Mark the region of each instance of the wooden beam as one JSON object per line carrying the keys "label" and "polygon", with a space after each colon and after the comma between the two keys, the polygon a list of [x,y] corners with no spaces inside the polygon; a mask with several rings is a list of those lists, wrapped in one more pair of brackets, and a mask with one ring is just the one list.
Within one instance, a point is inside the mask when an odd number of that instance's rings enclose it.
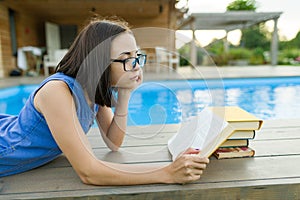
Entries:
{"label": "wooden beam", "polygon": [[179,30],[184,27],[189,25],[195,21],[195,18],[193,16],[189,16],[189,18],[181,22],[176,28],[176,30]]}

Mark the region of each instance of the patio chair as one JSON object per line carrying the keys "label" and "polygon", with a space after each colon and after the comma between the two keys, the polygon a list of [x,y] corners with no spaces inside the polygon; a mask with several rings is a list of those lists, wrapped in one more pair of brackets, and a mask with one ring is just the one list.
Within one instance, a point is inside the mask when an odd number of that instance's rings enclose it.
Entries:
{"label": "patio chair", "polygon": [[156,72],[159,72],[162,66],[163,67],[167,67],[169,72],[170,72],[174,69],[176,70],[179,66],[179,55],[177,52],[169,51],[169,50],[162,47],[156,47],[155,50],[157,66],[156,68]]}
{"label": "patio chair", "polygon": [[46,77],[49,76],[49,69],[50,67],[54,67],[55,68],[59,63],[68,51],[68,49],[57,49],[59,50],[54,50],[53,56],[50,52],[49,55],[44,55],[44,63],[43,61],[44,67],[44,74]]}

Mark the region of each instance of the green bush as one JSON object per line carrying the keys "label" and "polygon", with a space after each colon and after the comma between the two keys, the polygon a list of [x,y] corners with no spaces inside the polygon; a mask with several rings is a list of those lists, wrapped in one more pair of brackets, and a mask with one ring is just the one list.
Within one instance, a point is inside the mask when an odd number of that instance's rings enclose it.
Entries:
{"label": "green bush", "polygon": [[228,59],[231,60],[249,60],[252,54],[250,50],[243,48],[232,48],[230,49],[229,50],[228,55]]}
{"label": "green bush", "polygon": [[258,47],[259,48],[254,48],[256,49],[252,50],[252,54],[250,58],[249,63],[252,65],[258,65],[265,64],[266,62],[264,56],[264,50],[262,48]]}
{"label": "green bush", "polygon": [[220,54],[212,55],[211,57],[213,61],[216,66],[221,66],[228,65],[228,55],[225,53]]}
{"label": "green bush", "polygon": [[289,48],[285,49],[281,51],[280,52],[278,58],[278,64],[285,65],[295,64],[294,63],[293,61],[296,60],[294,59],[300,56],[300,49],[294,49],[296,48],[291,49],[287,49]]}

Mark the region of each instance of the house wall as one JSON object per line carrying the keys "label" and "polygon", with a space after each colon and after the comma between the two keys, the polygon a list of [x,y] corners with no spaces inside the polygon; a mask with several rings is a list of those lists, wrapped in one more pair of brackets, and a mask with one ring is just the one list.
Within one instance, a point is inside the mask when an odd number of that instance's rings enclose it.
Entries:
{"label": "house wall", "polygon": [[13,56],[12,55],[11,41],[10,36],[9,17],[8,9],[4,6],[0,5],[0,77],[7,76],[10,70],[12,70],[14,67],[15,60]]}
{"label": "house wall", "polygon": [[37,47],[41,47],[45,46],[45,38],[44,21],[41,19],[32,15],[25,13],[16,12],[15,15],[16,30],[17,44],[18,47],[33,46]]}
{"label": "house wall", "polygon": [[[12,69],[16,67],[17,60],[12,54],[9,21],[9,13],[8,6],[15,11],[15,21],[17,45],[18,48],[28,46],[41,47],[45,47],[45,22],[49,21],[61,25],[77,25],[79,31],[83,26],[87,18],[77,16],[76,13],[71,17],[59,18],[51,17],[55,9],[51,9],[51,3],[55,3],[52,1],[47,4],[47,10],[44,11],[49,13],[42,16],[34,6],[34,1],[30,1],[22,6],[18,4],[22,2],[11,1],[13,2],[4,2],[0,3],[0,77],[7,76]],[[121,17],[127,21],[128,21],[132,28],[158,27],[166,29],[172,29],[173,25],[172,21],[174,21],[174,15],[170,14],[173,10],[169,8],[173,4],[169,1],[160,1],[149,4],[154,13],[149,13],[149,9],[143,11],[140,16],[134,15],[130,12],[122,12]],[[157,31],[154,35],[153,32],[142,31],[142,35],[137,36],[137,41],[143,41],[142,47],[156,46],[166,46],[169,48],[173,49],[175,42],[172,34],[159,31]],[[107,10],[106,16],[114,15],[115,6],[111,10]],[[111,1],[104,1],[101,6],[106,5],[110,7]],[[119,6],[121,11],[126,10],[126,6],[122,4]],[[72,8],[68,9],[65,9],[68,14],[72,13]],[[139,3],[148,5],[149,2],[145,1]],[[136,10],[134,12],[140,12],[142,11]]]}
{"label": "house wall", "polygon": [[146,49],[158,47],[162,47],[169,50],[175,50],[175,31],[172,26],[171,21],[171,15],[170,6],[168,2],[164,3],[166,4],[162,4],[162,11],[159,16],[151,18],[143,19],[133,19],[132,21],[128,18],[129,23],[134,26],[132,28],[136,38],[138,45],[142,48],[146,48]]}
{"label": "house wall", "polygon": [[[15,22],[16,30],[17,46],[18,48],[27,46],[44,47],[45,45],[44,23],[42,19],[26,13],[15,12]],[[9,19],[9,10],[5,5],[0,5],[0,77],[4,77],[8,76],[11,70],[17,67],[17,58],[13,54],[11,44],[10,28]]]}

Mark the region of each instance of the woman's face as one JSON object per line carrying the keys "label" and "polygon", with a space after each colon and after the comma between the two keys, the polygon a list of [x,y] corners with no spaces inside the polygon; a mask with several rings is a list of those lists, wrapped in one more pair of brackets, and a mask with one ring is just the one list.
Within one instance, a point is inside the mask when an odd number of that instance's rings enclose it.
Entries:
{"label": "woman's face", "polygon": [[[137,62],[136,66],[133,70],[129,71],[124,71],[124,68],[123,63],[119,62],[112,62],[111,65],[111,74],[112,86],[118,87],[121,88],[134,89],[140,84],[141,84],[143,78],[142,71],[142,70]],[[129,33],[123,33],[119,35],[112,41],[111,52],[111,59],[114,59],[123,60],[130,57],[137,57],[138,50],[137,47],[135,39],[133,35]]]}

